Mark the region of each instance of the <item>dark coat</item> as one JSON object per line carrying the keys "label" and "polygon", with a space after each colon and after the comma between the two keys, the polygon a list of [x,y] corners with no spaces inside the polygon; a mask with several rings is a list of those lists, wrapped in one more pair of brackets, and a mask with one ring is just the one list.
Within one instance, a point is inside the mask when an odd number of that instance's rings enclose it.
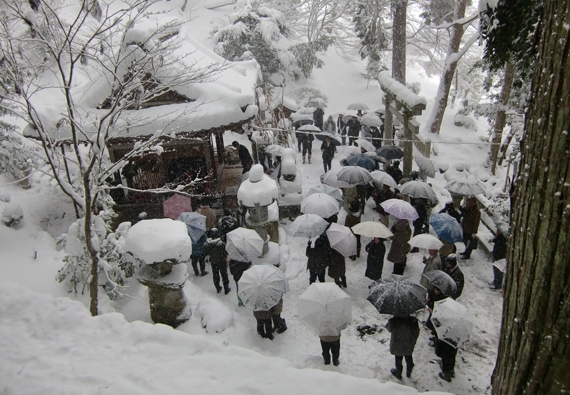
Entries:
{"label": "dark coat", "polygon": [[392,226],[391,230],[394,235],[392,238],[392,244],[389,253],[387,257],[388,261],[395,263],[400,263],[405,261],[409,248],[408,242],[410,239],[412,233],[407,220],[399,220]]}
{"label": "dark coat", "polygon": [[417,318],[411,316],[405,317],[398,317],[394,316],[386,323],[386,329],[391,333],[390,344],[390,354],[397,356],[409,356],[413,354],[416,342],[420,332],[420,330]]}
{"label": "dark coat", "polygon": [[203,251],[205,256],[209,258],[210,264],[213,266],[225,266],[227,256],[226,245],[219,237],[214,239],[208,239],[205,245]]}
{"label": "dark coat", "polygon": [[343,117],[339,116],[336,122],[337,130],[340,135],[346,135],[347,130],[346,129],[346,124],[343,120]]}
{"label": "dark coat", "polygon": [[506,258],[507,242],[507,241],[506,237],[502,234],[498,234],[490,241],[494,243],[494,244],[492,252],[493,261],[495,261]]}
{"label": "dark coat", "polygon": [[454,300],[461,296],[464,286],[465,282],[463,273],[461,271],[458,266],[456,266],[451,269],[447,269],[446,267],[444,271],[452,277],[456,284],[457,288],[455,295],[449,295],[452,296]]}
{"label": "dark coat", "polygon": [[312,272],[320,273],[324,272],[329,261],[330,245],[327,237],[323,234],[316,239],[313,247],[311,247],[310,242],[306,249],[306,255],[308,258],[307,265],[307,269]]}
{"label": "dark coat", "polygon": [[451,216],[457,220],[457,222],[461,223],[461,214],[453,207],[446,205],[443,209],[438,212],[441,213],[445,213]]}
{"label": "dark coat", "polygon": [[233,277],[235,282],[237,283],[245,271],[251,267],[253,263],[249,262],[244,262],[231,259],[230,259],[229,263],[230,273],[231,273]]}
{"label": "dark coat", "polygon": [[324,112],[321,108],[317,108],[313,113],[313,117],[315,126],[318,127],[322,132],[323,128],[324,116]]}
{"label": "dark coat", "polygon": [[426,205],[418,202],[414,207],[419,217],[415,220],[413,221],[414,231],[414,235],[420,234],[422,229],[427,222],[427,210]]}
{"label": "dark coat", "polygon": [[403,176],[402,171],[397,167],[393,165],[386,169],[386,172],[394,179],[396,183],[399,183]]}
{"label": "dark coat", "polygon": [[249,151],[245,146],[240,144],[238,150],[238,154],[243,168],[249,171],[254,162]]}
{"label": "dark coat", "polygon": [[203,255],[203,250],[208,238],[207,238],[206,234],[203,234],[201,238],[196,242],[192,242],[192,251],[191,255],[193,256],[197,256],[198,257]]}
{"label": "dark coat", "polygon": [[332,278],[340,278],[345,276],[346,272],[345,257],[334,249],[330,248],[329,260],[329,264],[328,275]]}
{"label": "dark coat", "polygon": [[332,140],[328,146],[325,140],[321,145],[322,157],[324,161],[328,160],[329,162],[334,156],[335,150],[335,146]]}
{"label": "dark coat", "polygon": [[347,132],[348,136],[353,137],[358,137],[361,129],[361,125],[359,121],[357,120],[351,119],[346,123],[347,128]]}
{"label": "dark coat", "polygon": [[461,207],[460,209],[462,216],[461,223],[464,234],[476,234],[478,231],[481,215],[479,208],[476,205],[468,207]]}
{"label": "dark coat", "polygon": [[368,253],[367,258],[367,265],[365,273],[365,276],[373,280],[378,280],[382,277],[382,273],[386,249],[383,241],[381,238],[379,243],[375,243],[374,239],[366,245],[365,250]]}

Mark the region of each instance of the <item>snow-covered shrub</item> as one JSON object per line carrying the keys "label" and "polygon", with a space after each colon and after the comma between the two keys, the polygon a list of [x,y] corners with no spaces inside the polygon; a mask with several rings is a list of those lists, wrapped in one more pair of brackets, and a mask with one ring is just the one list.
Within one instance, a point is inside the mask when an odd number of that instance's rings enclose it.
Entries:
{"label": "snow-covered shrub", "polygon": [[[95,244],[100,259],[99,274],[104,275],[105,279],[99,279],[112,298],[119,294],[118,287],[125,285],[128,278],[133,276],[137,268],[136,263],[132,256],[124,251],[125,236],[131,226],[130,222],[121,223],[115,231],[110,231],[109,225],[114,218],[113,214],[105,210],[93,218],[92,229],[94,234]],[[64,259],[64,265],[58,272],[56,279],[60,282],[67,281],[69,285],[68,292],[78,293],[80,286],[82,295],[90,280],[91,268],[91,261],[89,253],[86,247],[84,229],[85,220],[81,218],[73,223],[66,234],[61,235],[57,240],[58,247],[65,249],[66,255]]]}
{"label": "snow-covered shrub", "polygon": [[29,168],[38,167],[41,162],[41,158],[39,154],[38,149],[34,149],[25,145],[22,138],[15,131],[14,127],[5,123],[0,120],[0,173],[9,173],[16,179],[22,179],[28,175]]}
{"label": "snow-covered shrub", "polygon": [[7,205],[3,211],[2,216],[2,220],[7,226],[12,227],[16,226],[22,220],[24,215],[23,210],[19,204],[12,202]]}
{"label": "snow-covered shrub", "polygon": [[490,203],[487,207],[487,209],[491,214],[500,219],[508,223],[510,216],[510,198],[509,194],[505,192],[506,193],[500,193],[495,195],[489,199]]}

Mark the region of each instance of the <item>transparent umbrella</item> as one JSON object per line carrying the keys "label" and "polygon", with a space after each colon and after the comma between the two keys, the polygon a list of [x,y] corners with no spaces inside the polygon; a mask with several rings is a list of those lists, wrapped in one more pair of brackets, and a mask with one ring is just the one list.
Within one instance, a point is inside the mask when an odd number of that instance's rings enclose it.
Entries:
{"label": "transparent umbrella", "polygon": [[312,132],[321,132],[321,129],[316,126],[309,124],[305,125],[303,125],[298,128],[297,131]]}
{"label": "transparent umbrella", "polygon": [[359,185],[365,185],[373,181],[372,177],[370,175],[369,171],[361,167],[357,166],[344,166],[338,173],[337,178],[341,181],[345,182],[352,186]]}
{"label": "transparent umbrella", "polygon": [[321,98],[317,97],[318,98],[313,98],[308,101],[305,105],[305,107],[320,108],[325,108],[327,107],[327,103]]}
{"label": "transparent umbrella", "polygon": [[255,230],[240,227],[226,234],[227,243],[226,246],[226,250],[230,259],[234,259],[238,261],[246,262],[250,262],[262,253],[264,242]]}
{"label": "transparent umbrella", "polygon": [[385,278],[383,278],[373,283],[370,288],[367,300],[371,302],[381,314],[386,314],[405,317],[416,311],[425,307],[426,297],[427,292],[425,288],[418,284],[411,282],[408,277],[393,274]]}
{"label": "transparent umbrella", "polygon": [[348,188],[352,187],[352,185],[344,181],[339,180],[338,177],[338,173],[344,168],[342,167],[334,169],[333,169],[324,174],[322,181],[324,184],[335,187],[340,188]]}
{"label": "transparent umbrella", "polygon": [[380,204],[383,209],[388,213],[400,219],[412,220],[416,220],[419,216],[417,212],[413,206],[409,203],[403,200],[397,199],[388,199]]}
{"label": "transparent umbrella", "polygon": [[356,143],[359,147],[364,149],[369,152],[375,152],[376,148],[374,146],[370,141],[363,139],[358,139],[357,138]]}
{"label": "transparent umbrella", "polygon": [[300,295],[298,305],[298,312],[299,320],[313,333],[319,336],[338,336],[343,329],[352,321],[351,302],[350,296],[348,295],[334,283],[313,283]]}
{"label": "transparent umbrella", "polygon": [[200,214],[196,212],[182,212],[177,219],[185,223],[187,228],[188,234],[194,243],[198,242],[198,241],[206,232],[206,216]]}
{"label": "transparent umbrella", "polygon": [[444,272],[440,270],[433,270],[422,274],[422,276],[426,277],[431,285],[435,286],[440,289],[443,294],[447,296],[451,296],[455,294],[457,287],[455,282],[451,276]]}
{"label": "transparent umbrella", "polygon": [[427,199],[430,206],[434,206],[438,204],[439,201],[436,194],[428,183],[421,181],[408,181],[399,187],[400,192],[413,198],[422,198]]}
{"label": "transparent umbrella", "polygon": [[286,229],[288,234],[292,236],[299,237],[305,237],[312,238],[321,235],[325,231],[329,224],[328,222],[324,220],[321,216],[314,214],[302,214],[295,219]]}
{"label": "transparent umbrella", "polygon": [[370,221],[364,221],[356,225],[351,228],[354,233],[360,235],[368,237],[388,238],[394,235],[385,225],[380,222]]}
{"label": "transparent umbrella", "polygon": [[375,184],[380,188],[384,185],[386,185],[391,188],[397,187],[398,184],[396,182],[389,174],[383,171],[377,170],[370,172],[370,174],[372,177]]}
{"label": "transparent umbrella", "polygon": [[444,187],[450,192],[459,195],[475,195],[480,194],[485,192],[483,185],[478,181],[476,179],[459,177],[451,180]]}
{"label": "transparent umbrella", "polygon": [[243,303],[253,308],[254,311],[266,311],[270,309],[278,303],[288,289],[288,284],[286,279],[280,269],[270,264],[259,264],[251,267],[244,272],[238,283],[239,287],[239,296]]}
{"label": "transparent umbrella", "polygon": [[436,167],[432,161],[428,158],[418,153],[414,153],[413,157],[420,170],[429,177],[433,178],[434,176],[435,178],[436,171]]}
{"label": "transparent umbrella", "polygon": [[369,108],[366,104],[359,102],[356,102],[349,104],[347,107],[348,110],[365,111],[369,110]]}
{"label": "transparent umbrella", "polygon": [[465,318],[467,309],[461,304],[450,298],[447,298],[443,300],[435,302],[431,321],[433,324],[439,340],[443,341],[456,348],[469,340],[472,331],[473,323]]}
{"label": "transparent umbrella", "polygon": [[434,236],[429,234],[420,234],[411,238],[408,243],[412,247],[435,250],[439,250],[444,244]]}
{"label": "transparent umbrella", "polygon": [[330,226],[326,231],[327,236],[331,247],[345,257],[353,256],[356,255],[357,243],[356,236],[352,233],[351,229],[347,227],[333,222]]}
{"label": "transparent umbrella", "polygon": [[339,203],[332,197],[326,194],[322,193],[315,193],[311,195],[304,198],[301,202],[301,212],[308,214],[314,214],[318,215],[323,218],[328,218],[338,213],[340,209]]}
{"label": "transparent umbrella", "polygon": [[382,122],[378,116],[374,114],[363,114],[359,119],[360,123],[367,126],[381,128],[379,127],[383,124]]}
{"label": "transparent umbrella", "polygon": [[315,193],[324,193],[332,197],[340,203],[338,204],[343,204],[344,200],[343,199],[343,191],[339,188],[330,186],[326,184],[320,184],[316,186],[309,189],[306,196],[309,196]]}

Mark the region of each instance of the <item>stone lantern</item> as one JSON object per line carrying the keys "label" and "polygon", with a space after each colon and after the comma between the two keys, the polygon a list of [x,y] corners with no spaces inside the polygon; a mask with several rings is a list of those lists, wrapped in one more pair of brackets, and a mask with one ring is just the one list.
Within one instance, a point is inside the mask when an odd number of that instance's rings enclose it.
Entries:
{"label": "stone lantern", "polygon": [[267,244],[269,241],[268,231],[269,223],[269,206],[276,201],[278,194],[278,190],[277,183],[268,176],[264,174],[263,167],[259,164],[255,164],[250,170],[248,180],[243,181],[238,190],[237,198],[240,206],[245,207],[247,211],[245,218],[245,224],[248,228],[256,230],[260,237],[265,241],[264,245],[263,254],[267,253]]}
{"label": "stone lantern", "polygon": [[140,265],[136,273],[138,281],[149,288],[148,289],[151,317],[154,322],[176,327],[190,318],[191,312],[183,291],[187,276],[187,266],[180,263],[189,261],[191,253],[191,240],[187,232],[186,225],[182,222],[169,219],[154,219],[152,220],[144,220],[132,226],[126,235],[125,250],[133,255]]}

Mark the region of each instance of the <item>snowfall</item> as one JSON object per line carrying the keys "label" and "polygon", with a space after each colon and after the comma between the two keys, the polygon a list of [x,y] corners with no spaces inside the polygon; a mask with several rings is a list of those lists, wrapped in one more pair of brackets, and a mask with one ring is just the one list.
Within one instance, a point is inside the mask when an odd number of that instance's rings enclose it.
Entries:
{"label": "snowfall", "polygon": [[[440,368],[433,348],[428,345],[429,331],[423,325],[413,356],[416,364],[411,378],[399,380],[390,374],[395,359],[389,352],[389,334],[384,328],[389,316],[380,315],[366,299],[370,280],[364,277],[366,253],[355,261],[346,259],[348,292],[352,301],[352,323],[342,332],[340,366],[323,365],[319,340],[297,318],[298,296],[309,286],[304,253],[307,239],[288,236],[288,219],[280,224],[280,260],[291,289],[284,296],[283,316],[289,329],[271,340],[261,338],[256,332],[256,323],[250,307],[238,307],[234,283],[230,276],[232,291],[227,295],[217,294],[210,275],[195,278],[188,262],[189,274],[184,290],[192,312],[191,319],[175,329],[151,322],[147,289],[133,278],[122,291],[125,296],[111,300],[101,291],[99,303],[100,316],[90,317],[88,293],[69,294],[67,285],[56,281],[57,271],[63,266],[64,252],[56,249],[55,239],[67,230],[75,215],[72,206],[50,178],[36,171],[31,177],[32,189],[24,190],[8,176],[0,176],[0,212],[15,202],[23,209],[24,218],[17,227],[0,226],[0,394],[167,394],[184,393],[207,394],[401,394],[430,393],[473,394],[490,393],[490,381],[496,359],[503,299],[500,291],[491,291],[486,283],[492,279],[492,266],[488,253],[481,249],[475,250],[470,259],[458,262],[466,278],[465,290],[458,301],[465,305],[474,325],[471,339],[461,347],[457,356],[456,377],[451,383],[439,379]],[[373,109],[382,107],[378,84],[362,79],[365,65],[356,57],[348,62],[331,49],[322,57],[326,65],[302,85],[287,84],[286,94],[303,86],[319,89],[329,101],[324,116],[352,113],[345,109],[350,102],[361,101]],[[490,180],[483,165],[489,148],[485,141],[487,125],[484,119],[474,119],[477,131],[454,126],[453,117],[457,109],[448,107],[440,135],[431,137],[435,153],[434,161],[448,164],[451,173],[458,167],[478,178]],[[205,46],[213,46],[207,37],[213,26],[234,10],[232,5],[206,10],[198,1],[193,7],[192,31]],[[416,66],[408,66],[407,81],[421,83],[420,95],[427,100],[427,109],[416,119],[423,125],[429,116],[437,90],[438,78],[428,76]],[[305,191],[319,184],[323,170],[319,141],[315,139],[311,164],[302,164],[297,153],[298,173]],[[418,282],[423,269],[422,258],[428,252],[409,253],[405,275]],[[444,174],[428,179],[441,202],[432,212],[436,212],[450,199]],[[224,137],[226,145],[236,140],[251,149],[247,136],[227,131]],[[332,163],[333,169],[340,167],[339,160],[354,151],[354,147],[340,146]],[[504,182],[501,169],[494,183],[487,183],[490,195],[500,190]],[[379,219],[370,198],[365,208],[363,220]],[[376,333],[360,335],[357,327],[365,325],[376,328]],[[392,263],[385,261],[383,276],[391,274]],[[418,311],[417,316],[423,322],[427,317],[427,311]],[[343,224],[346,213],[341,209],[338,223]],[[491,234],[481,228],[480,237],[490,238]],[[363,237],[363,247],[371,239]],[[458,242],[458,253],[464,249]]]}

